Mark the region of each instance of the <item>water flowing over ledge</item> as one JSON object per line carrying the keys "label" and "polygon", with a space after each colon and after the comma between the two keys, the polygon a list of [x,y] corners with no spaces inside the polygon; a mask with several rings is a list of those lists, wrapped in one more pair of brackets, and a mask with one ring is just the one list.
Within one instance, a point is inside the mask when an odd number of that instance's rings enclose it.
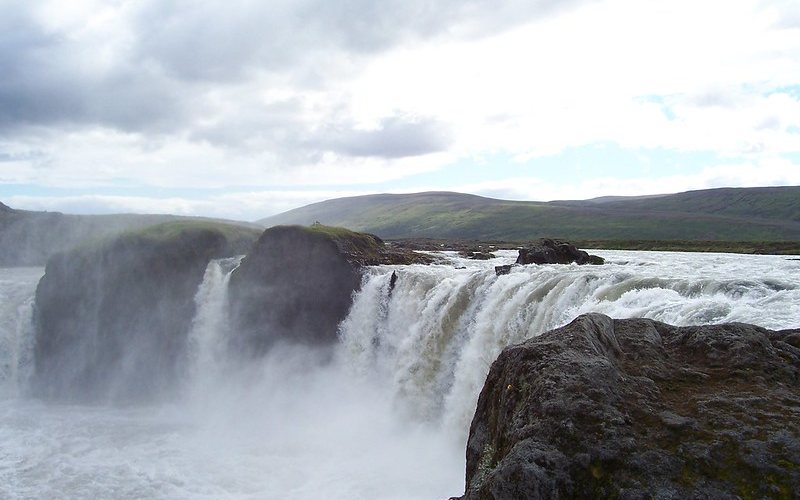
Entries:
{"label": "water flowing over ledge", "polygon": [[31,367],[33,291],[43,270],[1,270],[0,291],[5,298],[0,323],[3,399],[0,403],[0,438],[5,444],[0,466],[0,494],[38,497],[56,494],[90,497],[115,489],[120,498],[228,497],[233,498],[435,498],[456,494],[463,488],[464,450],[470,419],[490,364],[506,345],[540,334],[586,312],[600,312],[619,318],[641,316],[679,325],[741,321],[775,329],[797,327],[800,316],[800,263],[782,257],[638,252],[597,252],[607,259],[606,266],[515,266],[508,275],[496,276],[493,266],[514,262],[514,253],[501,253],[497,259],[479,262],[449,256],[450,264],[368,267],[348,315],[339,328],[339,341],[331,355],[303,347],[275,349],[262,358],[245,362],[227,348],[229,335],[226,303],[227,283],[237,259],[211,260],[193,299],[197,309],[187,338],[182,399],[147,407],[119,408],[59,405],[25,399],[26,374]]}
{"label": "water flowing over ledge", "polygon": [[16,268],[4,269],[0,268],[0,399],[4,399],[18,397],[26,386],[33,370],[33,351],[34,333],[32,321],[36,284],[43,274],[43,268]]}
{"label": "water flowing over ledge", "polygon": [[741,321],[775,329],[795,327],[800,315],[800,263],[784,258],[734,255],[607,251],[598,253],[608,260],[605,266],[522,266],[513,268],[510,274],[497,277],[493,266],[513,262],[514,252],[499,252],[500,258],[482,262],[470,261],[451,254],[452,265],[416,266],[386,266],[374,268],[367,274],[346,320],[341,324],[340,333],[345,354],[360,372],[380,372],[391,386],[403,409],[418,418],[438,420],[447,428],[467,429],[489,366],[503,348],[562,325],[587,312],[600,312],[616,318],[644,317],[680,326]]}

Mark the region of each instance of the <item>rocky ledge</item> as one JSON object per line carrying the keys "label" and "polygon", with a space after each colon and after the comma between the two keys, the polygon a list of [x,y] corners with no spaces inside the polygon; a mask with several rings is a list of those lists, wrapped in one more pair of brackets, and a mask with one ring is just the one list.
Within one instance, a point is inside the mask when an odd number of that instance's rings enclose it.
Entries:
{"label": "rocky ledge", "polygon": [[32,383],[35,395],[50,399],[94,401],[124,401],[149,398],[167,391],[179,377],[188,334],[195,311],[194,297],[210,259],[242,254],[257,237],[257,232],[247,228],[203,221],[176,221],[124,233],[115,237],[87,243],[71,251],[50,258],[36,292],[36,312],[35,371]]}
{"label": "rocky ledge", "polygon": [[388,247],[378,236],[315,224],[311,226],[275,226],[264,232],[232,275],[230,282],[231,317],[237,337],[235,341],[241,351],[256,355],[262,354],[277,341],[284,341],[321,345],[335,343],[338,325],[346,316],[352,302],[352,295],[361,285],[361,269],[367,265],[428,263],[432,258],[408,249]]}
{"label": "rocky ledge", "polygon": [[604,259],[595,255],[591,255],[584,251],[569,243],[557,240],[547,239],[542,239],[538,241],[520,249],[516,264],[563,264],[576,263],[580,265],[587,264],[604,264]]}
{"label": "rocky ledge", "polygon": [[800,488],[800,330],[770,331],[743,323],[679,328],[647,319],[614,320],[599,314],[582,315],[566,326],[504,350],[492,366],[479,399],[468,442],[465,499],[612,498],[795,498]]}

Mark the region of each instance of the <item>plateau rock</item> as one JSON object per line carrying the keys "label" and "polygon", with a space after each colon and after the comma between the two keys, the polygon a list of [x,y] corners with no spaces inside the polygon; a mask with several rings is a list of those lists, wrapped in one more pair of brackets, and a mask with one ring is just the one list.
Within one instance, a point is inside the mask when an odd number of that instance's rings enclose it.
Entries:
{"label": "plateau rock", "polygon": [[242,253],[255,239],[257,232],[244,228],[199,222],[171,222],[85,245],[70,252],[58,254],[50,258],[36,292],[36,322],[34,393],[49,399],[93,401],[123,401],[151,398],[168,390],[178,378],[185,351],[186,339],[195,311],[194,297],[210,259]]}
{"label": "plateau rock", "polygon": [[599,314],[587,314],[560,328],[506,349],[493,364],[480,395],[467,446],[466,499],[613,498],[796,498],[800,485],[800,331],[772,331],[745,324],[677,327],[646,319],[615,320]]}
{"label": "plateau rock", "polygon": [[603,264],[605,260],[598,256],[591,255],[569,243],[550,239],[542,239],[537,242],[526,247],[520,249],[516,264],[568,264],[574,262],[578,264]]}
{"label": "plateau rock", "polygon": [[352,302],[352,295],[361,285],[361,270],[364,266],[382,264],[404,264],[429,261],[427,256],[405,249],[390,249],[376,236],[317,224],[310,226],[276,226],[265,231],[232,275],[230,282],[231,316],[240,350],[256,354],[262,353],[277,341],[295,342],[314,345],[330,344],[336,340],[338,324],[346,317]]}

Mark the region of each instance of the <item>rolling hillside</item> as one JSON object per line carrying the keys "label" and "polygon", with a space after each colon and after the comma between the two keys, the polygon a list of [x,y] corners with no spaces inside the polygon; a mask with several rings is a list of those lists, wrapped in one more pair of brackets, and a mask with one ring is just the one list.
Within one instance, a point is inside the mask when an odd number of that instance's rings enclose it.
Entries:
{"label": "rolling hillside", "polygon": [[458,193],[432,192],[409,194],[384,194],[335,199],[313,204],[260,220],[264,225],[321,223],[374,233],[385,238],[408,238],[421,237],[519,241],[542,237],[589,240],[689,240],[756,241],[800,241],[800,187],[773,187],[769,188],[726,188],[647,197],[608,197],[582,201],[528,202],[500,200]]}
{"label": "rolling hillside", "polygon": [[[0,267],[11,266],[34,266],[43,265],[51,255],[91,241],[124,231],[143,228],[174,220],[214,220],[170,215],[115,214],[111,215],[74,215],[55,212],[44,212],[17,210],[0,203]],[[254,226],[249,224],[229,221],[217,221],[243,225]]]}

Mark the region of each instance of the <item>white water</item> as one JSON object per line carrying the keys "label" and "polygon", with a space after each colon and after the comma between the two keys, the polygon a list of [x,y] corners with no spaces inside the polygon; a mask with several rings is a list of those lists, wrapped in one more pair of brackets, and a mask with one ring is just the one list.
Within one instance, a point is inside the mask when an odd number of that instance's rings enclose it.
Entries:
{"label": "white water", "polygon": [[33,337],[32,318],[35,288],[44,271],[40,268],[20,268],[4,269],[0,268],[0,400],[18,396],[21,388],[25,386],[33,368]]}
{"label": "white water", "polygon": [[197,311],[188,337],[189,373],[185,382],[191,399],[203,399],[203,390],[223,374],[223,366],[227,360],[228,314],[227,310],[228,292],[228,284],[232,271],[236,269],[244,256],[214,260],[208,264],[204,277],[195,297]]}
{"label": "white water", "polygon": [[[256,364],[235,359],[225,350],[227,277],[237,261],[212,261],[196,296],[198,311],[188,341],[189,366],[183,399],[146,407],[117,408],[58,405],[31,400],[22,395],[31,365],[32,339],[30,321],[34,287],[43,270],[0,269],[0,484],[0,498],[192,498],[209,499],[376,498],[419,499],[442,498],[463,491],[465,439],[474,404],[490,363],[504,346],[569,322],[578,314],[595,310],[616,317],[644,316],[675,324],[742,321],[776,329],[800,326],[800,262],[781,257],[639,252],[595,252],[607,258],[606,266],[516,266],[509,275],[496,277],[493,266],[513,261],[512,252],[487,263],[452,258],[453,266],[388,266],[371,269],[340,332],[341,340],[333,355],[304,348],[278,347]],[[399,277],[390,294],[391,272]]]}
{"label": "white water", "polygon": [[[512,262],[517,252],[500,252],[503,257],[489,262],[473,262],[452,257],[454,265],[373,268],[342,329],[342,340],[349,358],[354,359],[362,372],[381,371],[406,410],[424,419],[439,419],[446,428],[468,429],[477,399],[490,365],[504,347],[563,325],[585,312],[600,312],[616,318],[645,317],[677,325],[731,322],[747,322],[774,329],[800,326],[800,262],[781,257],[655,252],[597,251],[608,260],[604,266],[518,266],[509,275],[495,276],[494,265]],[[394,291],[389,295],[389,281],[393,270],[398,275]]]}

